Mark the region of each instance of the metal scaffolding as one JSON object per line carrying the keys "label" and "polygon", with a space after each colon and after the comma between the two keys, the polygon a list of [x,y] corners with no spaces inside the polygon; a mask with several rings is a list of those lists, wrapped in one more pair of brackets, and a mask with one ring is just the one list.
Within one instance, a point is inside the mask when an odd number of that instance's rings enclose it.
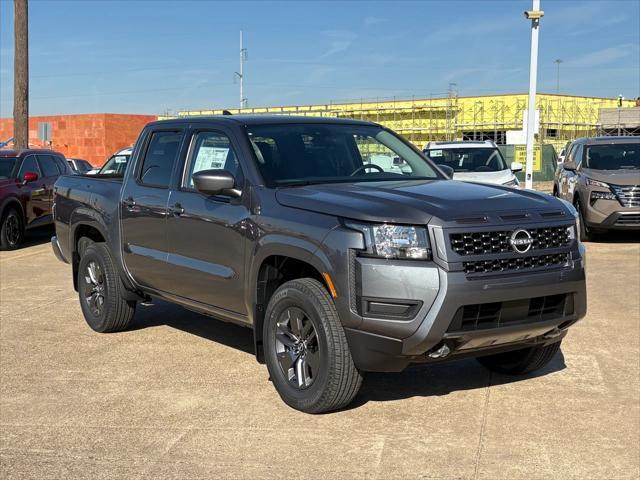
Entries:
{"label": "metal scaffolding", "polygon": [[[506,132],[523,130],[523,115],[527,108],[527,94],[520,94],[468,97],[460,97],[451,85],[446,94],[424,98],[396,99],[360,99],[354,102],[331,102],[327,104],[288,106],[256,107],[241,109],[227,109],[233,114],[277,114],[353,118],[376,122],[392,129],[403,135],[420,148],[430,141],[442,141],[458,139],[490,139],[499,144],[507,143]],[[567,142],[581,136],[595,135],[600,131],[599,116],[600,109],[616,107],[618,99],[612,98],[582,97],[550,94],[538,94],[535,107],[539,111],[540,125],[537,134],[537,143],[552,144],[558,149]],[[177,116],[220,115],[223,109],[180,111]],[[634,105],[632,101],[625,101],[623,110]]]}

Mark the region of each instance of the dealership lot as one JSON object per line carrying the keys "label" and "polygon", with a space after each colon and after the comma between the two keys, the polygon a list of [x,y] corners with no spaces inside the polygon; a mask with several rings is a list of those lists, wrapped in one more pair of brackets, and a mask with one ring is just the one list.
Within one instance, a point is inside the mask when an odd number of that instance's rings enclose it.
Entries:
{"label": "dealership lot", "polygon": [[589,311],[586,318],[571,330],[563,345],[563,354],[538,374],[516,379],[489,373],[473,360],[411,369],[399,374],[370,374],[354,404],[348,410],[320,416],[304,415],[285,406],[269,382],[265,367],[254,362],[250,330],[213,320],[162,302],[139,307],[132,329],[123,333],[107,335],[94,334],[84,322],[71,281],[70,268],[54,259],[44,232],[19,251],[0,253],[0,462],[2,478],[215,478],[559,478],[637,478],[640,474],[640,364],[640,246],[632,235],[617,235],[587,246]]}

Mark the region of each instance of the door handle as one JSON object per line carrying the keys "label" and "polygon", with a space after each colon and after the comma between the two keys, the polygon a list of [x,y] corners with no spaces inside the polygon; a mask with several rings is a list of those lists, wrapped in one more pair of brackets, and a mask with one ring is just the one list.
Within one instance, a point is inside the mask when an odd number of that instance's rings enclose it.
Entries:
{"label": "door handle", "polygon": [[180,203],[176,203],[175,205],[170,208],[170,213],[175,216],[179,216],[183,214],[184,213],[184,209],[181,205]]}
{"label": "door handle", "polygon": [[130,210],[134,208],[136,204],[135,200],[131,197],[127,197],[129,198],[124,199],[122,203],[128,210]]}

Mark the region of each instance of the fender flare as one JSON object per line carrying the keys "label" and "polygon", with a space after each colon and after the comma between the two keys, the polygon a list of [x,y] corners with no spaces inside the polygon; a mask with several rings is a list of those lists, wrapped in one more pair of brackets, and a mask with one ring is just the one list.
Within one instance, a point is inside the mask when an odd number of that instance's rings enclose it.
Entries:
{"label": "fender flare", "polygon": [[254,250],[250,255],[251,262],[248,268],[247,280],[245,284],[245,303],[253,333],[254,351],[258,361],[263,363],[262,336],[261,327],[263,323],[263,319],[258,312],[257,293],[258,275],[264,260],[271,256],[282,256],[291,258],[308,264],[321,274],[331,271],[331,266],[324,254],[319,256],[315,253],[320,251],[319,245],[307,240],[283,235],[270,235],[261,239]]}

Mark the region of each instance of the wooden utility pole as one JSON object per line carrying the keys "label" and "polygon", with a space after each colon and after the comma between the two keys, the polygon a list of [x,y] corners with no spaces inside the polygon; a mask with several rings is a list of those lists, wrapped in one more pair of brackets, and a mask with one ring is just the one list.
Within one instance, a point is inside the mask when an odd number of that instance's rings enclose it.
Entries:
{"label": "wooden utility pole", "polygon": [[14,145],[16,149],[24,148],[28,148],[28,137],[29,133],[28,120],[28,94],[29,90],[28,59],[28,0],[14,0],[14,114]]}

